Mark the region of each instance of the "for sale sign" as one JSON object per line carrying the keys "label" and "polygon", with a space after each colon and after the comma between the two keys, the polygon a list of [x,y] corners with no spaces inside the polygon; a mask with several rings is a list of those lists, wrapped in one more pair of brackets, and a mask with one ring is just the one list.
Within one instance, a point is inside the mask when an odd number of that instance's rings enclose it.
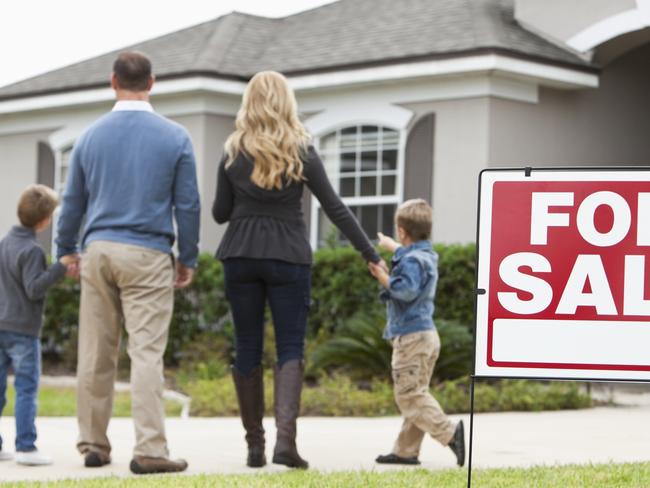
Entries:
{"label": "for sale sign", "polygon": [[523,170],[486,170],[480,176],[478,282],[475,372],[477,376],[650,380],[650,178],[650,170],[533,170],[527,173]]}

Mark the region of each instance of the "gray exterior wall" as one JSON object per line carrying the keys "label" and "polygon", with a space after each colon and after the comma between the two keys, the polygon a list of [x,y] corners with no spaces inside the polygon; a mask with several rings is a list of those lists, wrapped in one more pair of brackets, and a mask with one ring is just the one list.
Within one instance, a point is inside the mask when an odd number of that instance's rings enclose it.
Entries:
{"label": "gray exterior wall", "polygon": [[17,199],[26,186],[37,182],[38,172],[38,145],[40,141],[46,141],[50,131],[40,131],[21,134],[5,135],[0,135],[0,193],[2,203],[0,207],[0,235],[4,235],[11,227],[17,223],[16,211]]}
{"label": "gray exterior wall", "polygon": [[227,137],[234,128],[234,117],[222,115],[202,114],[173,117],[173,119],[188,129],[191,137],[197,162],[197,175],[202,206],[201,221],[200,250],[214,253],[225,230],[226,225],[218,225],[213,221],[211,213],[212,204],[215,197],[218,164],[223,152],[223,145]]}
{"label": "gray exterior wall", "polygon": [[494,98],[490,98],[489,123],[489,166],[551,165],[637,165],[650,164],[650,89],[650,65],[647,61],[650,57],[650,43],[629,53],[609,64],[602,72],[599,89],[576,91],[564,91],[547,88],[540,88],[539,104],[528,104]]}
{"label": "gray exterior wall", "polygon": [[[476,230],[477,178],[480,171],[486,167],[488,150],[488,125],[490,100],[486,97],[464,99],[404,105],[414,111],[414,118],[410,125],[409,130],[423,116],[431,113],[435,114],[435,132],[434,139],[432,183],[433,193],[431,197],[434,213],[433,240],[437,242],[474,242]],[[404,163],[408,167],[409,161]]]}

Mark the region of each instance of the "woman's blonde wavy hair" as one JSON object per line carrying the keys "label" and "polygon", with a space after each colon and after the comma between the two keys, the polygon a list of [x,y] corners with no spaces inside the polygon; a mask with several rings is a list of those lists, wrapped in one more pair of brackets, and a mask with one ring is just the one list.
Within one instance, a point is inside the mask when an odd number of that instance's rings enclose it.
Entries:
{"label": "woman's blonde wavy hair", "polygon": [[272,71],[264,71],[256,74],[249,82],[244,93],[241,107],[237,115],[234,132],[229,136],[225,144],[225,149],[228,155],[227,168],[233,163],[240,152],[246,153],[254,162],[254,168],[251,177],[252,182],[258,186],[267,190],[282,189],[285,183],[303,181],[303,159],[308,147],[310,137],[298,117],[297,104],[293,90],[289,86],[287,80],[282,74]]}

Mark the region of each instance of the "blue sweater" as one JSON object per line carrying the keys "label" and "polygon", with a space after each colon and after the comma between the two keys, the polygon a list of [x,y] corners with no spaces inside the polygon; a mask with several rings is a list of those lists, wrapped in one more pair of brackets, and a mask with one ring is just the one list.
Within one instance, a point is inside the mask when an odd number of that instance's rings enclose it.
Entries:
{"label": "blue sweater", "polygon": [[200,200],[197,187],[195,160],[189,135],[183,127],[153,112],[137,110],[111,111],[99,119],[78,139],[72,152],[69,172],[58,227],[57,243],[59,256],[78,252],[79,231],[85,215],[84,227],[81,242],[82,248],[93,241],[102,240],[143,246],[170,253],[175,240],[173,218],[177,224],[179,261],[186,266],[195,267],[197,262],[200,215]]}

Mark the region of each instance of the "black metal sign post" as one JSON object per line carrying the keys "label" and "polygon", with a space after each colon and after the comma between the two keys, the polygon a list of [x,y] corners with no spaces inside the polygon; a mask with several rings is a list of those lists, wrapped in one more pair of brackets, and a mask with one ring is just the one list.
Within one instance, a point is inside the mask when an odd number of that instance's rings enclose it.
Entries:
{"label": "black metal sign post", "polygon": [[484,172],[512,172],[523,171],[526,178],[530,177],[532,172],[541,172],[556,171],[560,172],[575,171],[589,171],[600,172],[607,171],[616,172],[625,171],[650,172],[650,165],[640,167],[623,167],[609,168],[605,167],[593,168],[584,167],[580,168],[535,168],[530,167],[520,168],[499,168],[483,170],[479,176],[476,237],[476,269],[475,278],[476,290],[474,307],[475,319],[473,338],[473,345],[472,372],[470,376],[470,426],[469,431],[467,487],[471,488],[472,478],[473,446],[474,413],[475,405],[475,382],[477,378],[488,379],[518,379],[552,381],[578,381],[586,383],[598,382],[607,383],[650,383],[650,378],[638,378],[634,379],[624,378],[600,378],[560,376],[547,377],[506,375],[493,376],[476,373],[477,334],[478,330],[478,304],[479,296],[486,294],[487,290],[479,287],[480,231],[481,201],[481,177]]}
{"label": "black metal sign post", "polygon": [[473,442],[473,432],[474,410],[474,390],[475,378],[473,373],[470,379],[470,424],[469,433],[468,456],[468,470],[467,487],[471,488],[472,474],[472,464]]}

